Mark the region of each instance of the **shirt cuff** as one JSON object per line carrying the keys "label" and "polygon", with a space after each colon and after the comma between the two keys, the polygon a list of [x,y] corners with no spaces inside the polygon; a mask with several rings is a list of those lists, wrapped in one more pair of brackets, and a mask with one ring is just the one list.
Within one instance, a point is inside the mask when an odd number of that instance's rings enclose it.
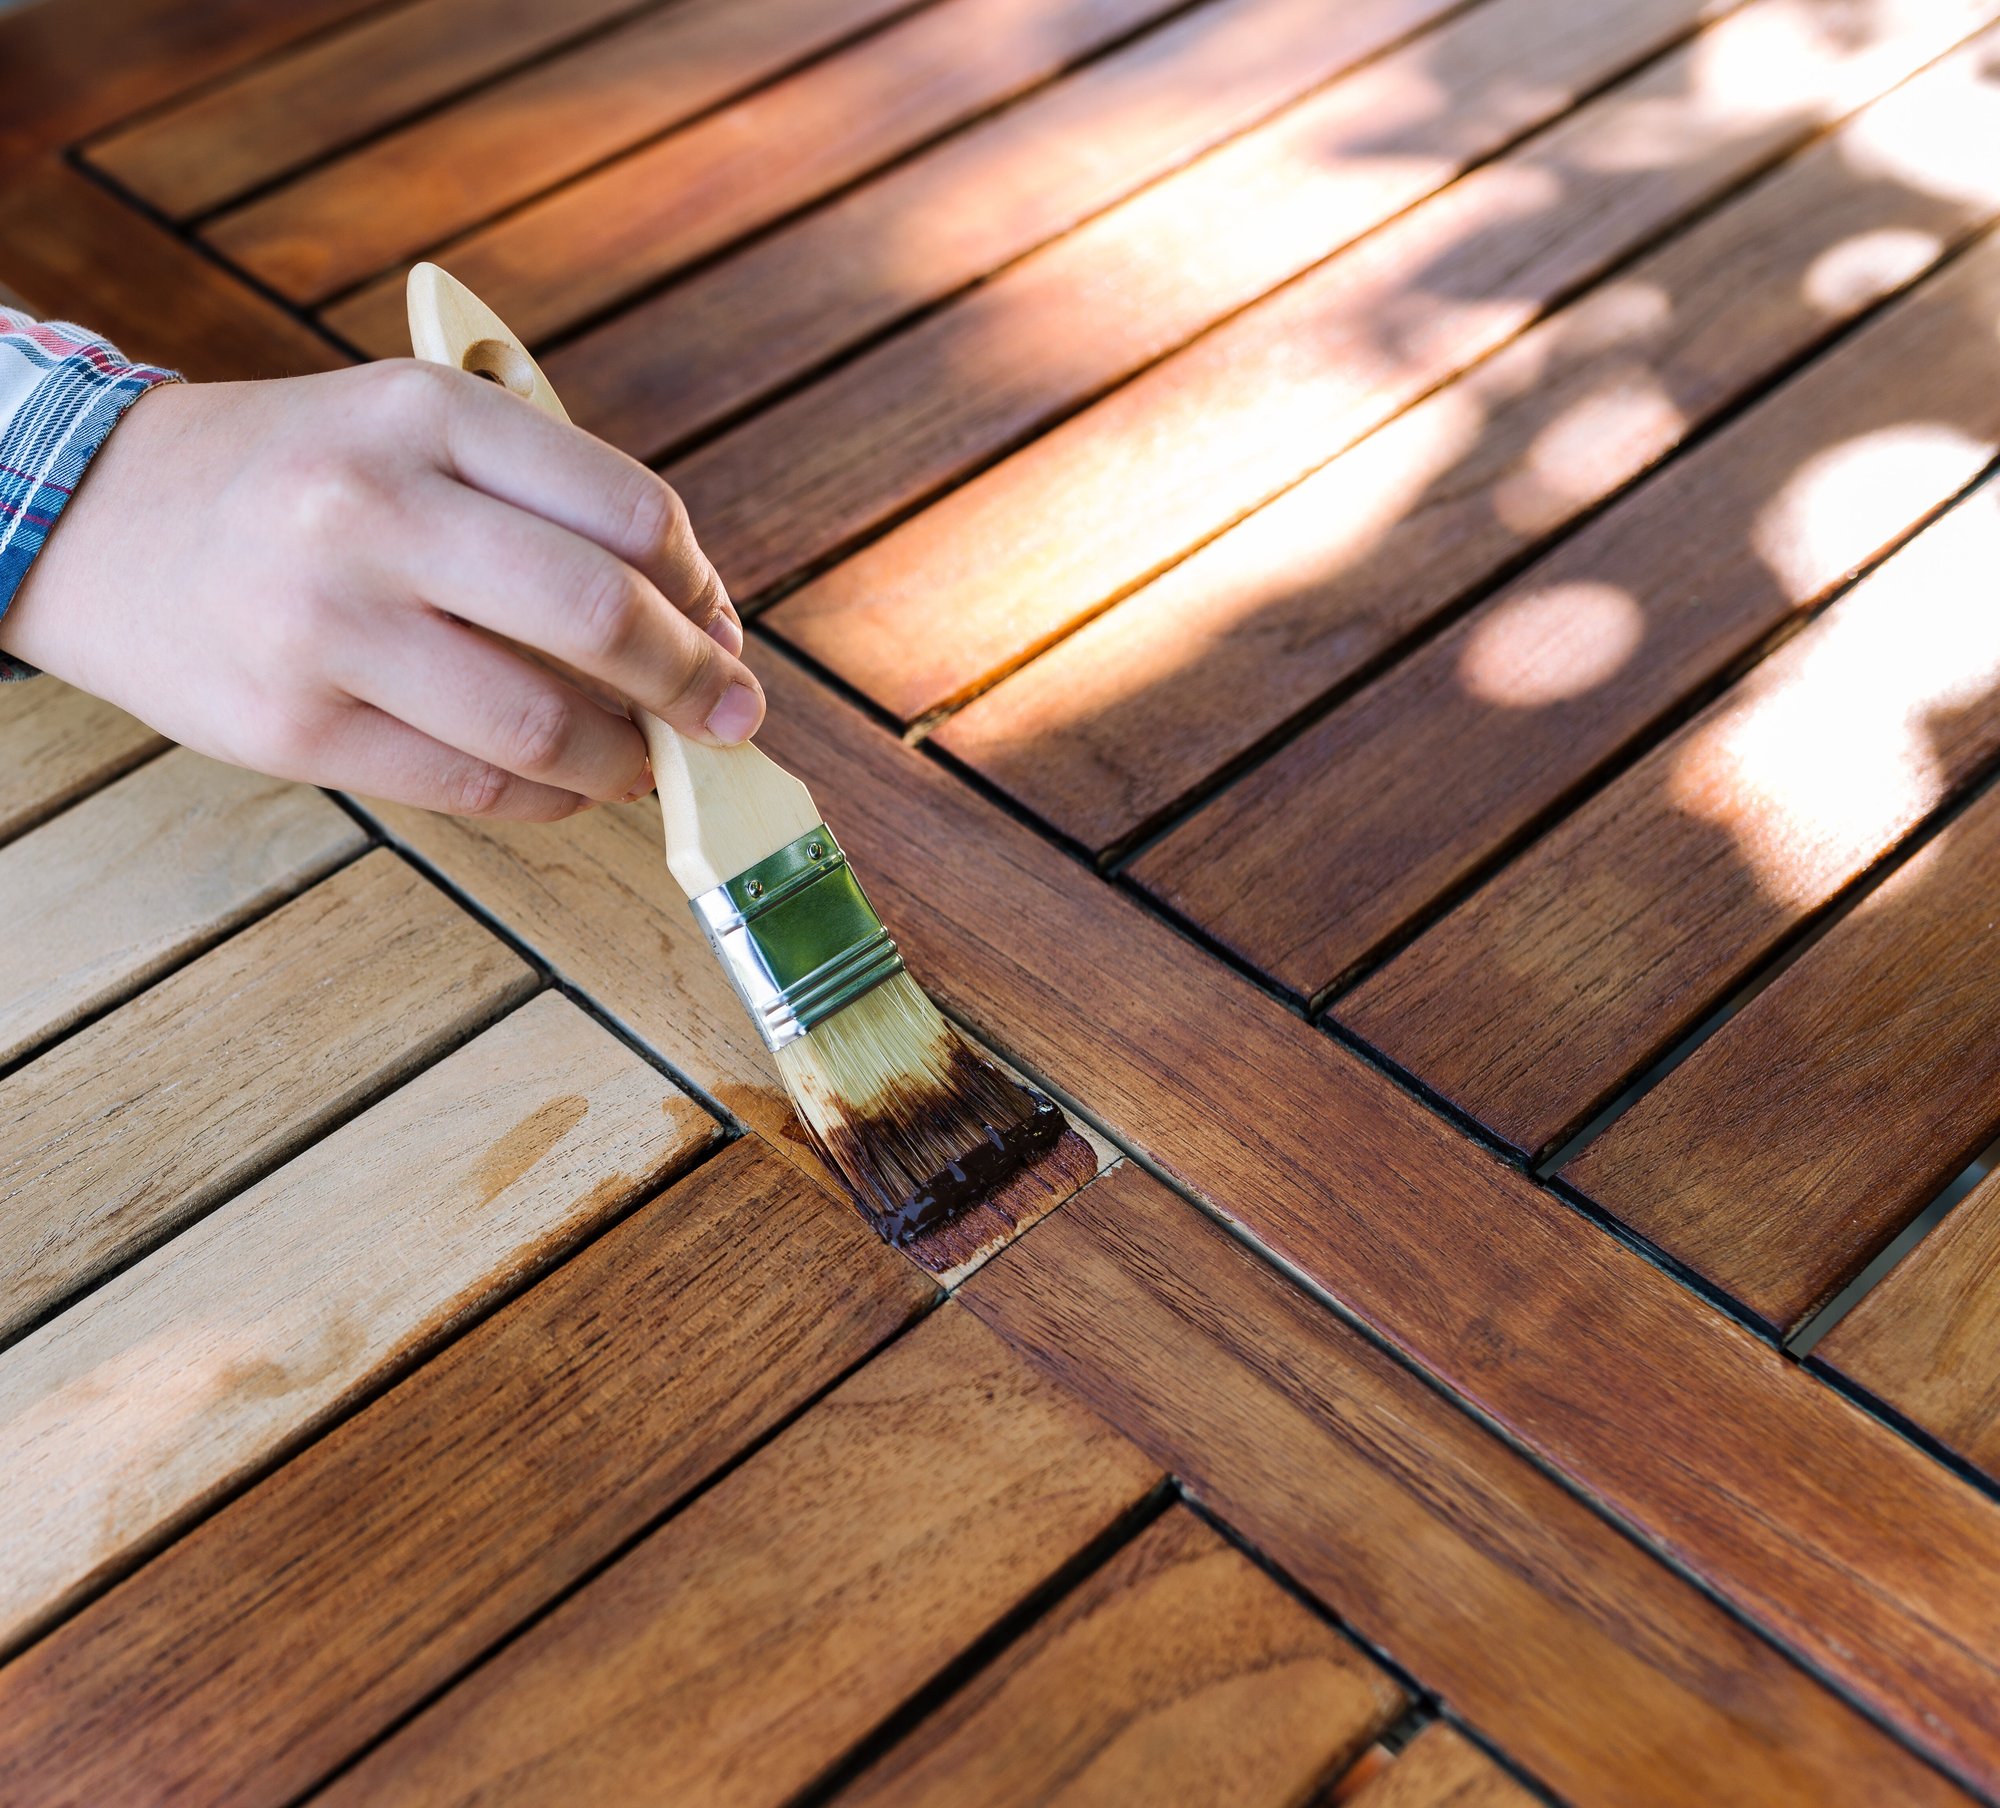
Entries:
{"label": "shirt cuff", "polygon": [[[98,449],[131,402],[157,385],[180,380],[175,372],[126,360],[110,342],[68,322],[36,322],[14,311],[0,308],[0,617],[4,615]],[[0,679],[33,676],[36,669],[0,652]]]}

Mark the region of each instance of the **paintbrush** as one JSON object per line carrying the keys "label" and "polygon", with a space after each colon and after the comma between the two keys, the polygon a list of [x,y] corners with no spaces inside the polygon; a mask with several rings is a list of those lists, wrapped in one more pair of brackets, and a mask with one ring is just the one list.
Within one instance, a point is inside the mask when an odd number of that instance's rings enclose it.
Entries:
{"label": "paintbrush", "polygon": [[[1065,1124],[1057,1108],[986,1062],[917,985],[802,782],[749,744],[719,749],[689,740],[634,705],[630,713],[647,741],[663,820],[667,866],[687,897],[724,971],[749,1013],[816,1148],[842,1178],[885,1240],[906,1244],[983,1199],[1059,1139]],[[464,286],[433,264],[418,264],[407,284],[410,331],[416,356],[487,376],[560,420],[569,418],[533,358],[498,317]]]}

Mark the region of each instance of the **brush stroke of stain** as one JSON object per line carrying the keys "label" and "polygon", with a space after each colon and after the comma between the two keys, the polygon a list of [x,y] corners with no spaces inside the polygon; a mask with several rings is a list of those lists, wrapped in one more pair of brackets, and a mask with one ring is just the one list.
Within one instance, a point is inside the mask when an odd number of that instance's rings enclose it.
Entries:
{"label": "brush stroke of stain", "polygon": [[481,1205],[488,1204],[528,1171],[581,1122],[589,1110],[588,1100],[581,1095],[563,1095],[540,1105],[505,1134],[490,1149],[474,1173],[474,1185],[479,1189]]}

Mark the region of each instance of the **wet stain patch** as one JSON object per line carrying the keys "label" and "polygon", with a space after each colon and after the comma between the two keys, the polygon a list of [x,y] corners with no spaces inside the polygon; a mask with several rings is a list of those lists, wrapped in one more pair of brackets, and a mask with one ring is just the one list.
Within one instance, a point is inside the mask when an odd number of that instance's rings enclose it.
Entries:
{"label": "wet stain patch", "polygon": [[1024,1166],[985,1200],[903,1246],[905,1253],[947,1286],[955,1286],[1015,1236],[1082,1189],[1100,1171],[1097,1153],[1075,1129],[1067,1129],[1043,1155]]}
{"label": "wet stain patch", "polygon": [[532,1168],[582,1121],[589,1109],[588,1100],[581,1095],[564,1095],[543,1103],[499,1139],[483,1158],[473,1177],[481,1204],[488,1204]]}

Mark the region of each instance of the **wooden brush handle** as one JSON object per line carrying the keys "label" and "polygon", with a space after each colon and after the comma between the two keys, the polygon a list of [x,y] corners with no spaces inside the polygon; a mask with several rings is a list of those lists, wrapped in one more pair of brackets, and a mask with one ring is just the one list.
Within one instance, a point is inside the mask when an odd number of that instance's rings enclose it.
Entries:
{"label": "wooden brush handle", "polygon": [[[695,897],[741,873],[819,824],[821,818],[804,784],[749,744],[720,749],[690,740],[636,705],[628,706],[647,743],[663,817],[667,865],[688,896]],[[531,355],[499,317],[465,286],[435,265],[424,263],[412,269],[406,296],[414,355],[490,378],[550,415],[567,422],[567,412]]]}

